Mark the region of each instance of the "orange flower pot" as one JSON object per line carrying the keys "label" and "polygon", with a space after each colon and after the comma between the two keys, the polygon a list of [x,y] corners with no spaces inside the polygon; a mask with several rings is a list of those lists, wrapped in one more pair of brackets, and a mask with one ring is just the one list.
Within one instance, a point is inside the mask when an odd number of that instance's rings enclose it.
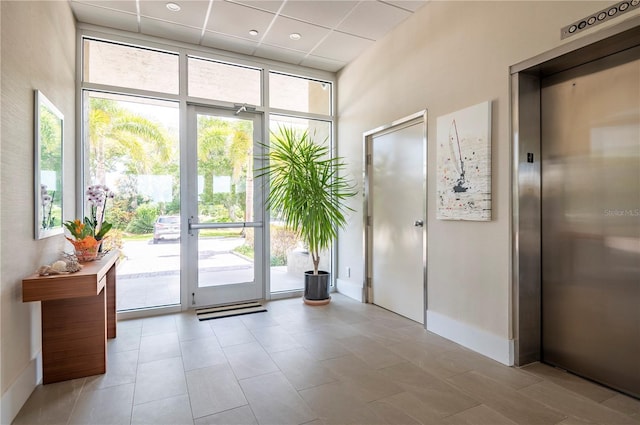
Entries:
{"label": "orange flower pot", "polygon": [[97,241],[94,237],[88,236],[83,239],[79,240],[75,240],[68,238],[67,239],[74,247],[76,256],[79,262],[83,262],[94,261],[97,257],[99,248],[101,241]]}

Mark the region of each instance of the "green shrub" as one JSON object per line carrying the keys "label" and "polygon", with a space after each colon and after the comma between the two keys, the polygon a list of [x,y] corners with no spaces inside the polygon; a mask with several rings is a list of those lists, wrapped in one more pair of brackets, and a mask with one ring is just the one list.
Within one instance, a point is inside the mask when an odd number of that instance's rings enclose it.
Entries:
{"label": "green shrub", "polygon": [[273,255],[273,253],[270,259],[270,266],[274,267],[277,266],[286,266],[287,264],[287,260],[286,255]]}
{"label": "green shrub", "polygon": [[228,210],[223,204],[218,204],[211,207],[211,218],[212,222],[231,222]]}
{"label": "green shrub", "polygon": [[245,244],[243,245],[238,247],[233,250],[233,251],[238,253],[244,256],[249,258],[253,258],[254,256],[254,251],[253,247]]}
{"label": "green shrub", "polygon": [[151,204],[142,204],[137,207],[134,216],[127,226],[126,231],[135,234],[144,234],[153,232],[154,224],[158,215],[158,210],[156,206]]}
{"label": "green shrub", "polygon": [[122,250],[123,246],[123,232],[118,229],[111,229],[104,238],[102,242],[102,247],[103,251],[109,251],[115,249]]}
{"label": "green shrub", "polygon": [[271,224],[270,228],[271,248],[271,266],[283,266],[287,264],[287,254],[296,247],[300,237],[294,232],[281,225]]}
{"label": "green shrub", "polygon": [[179,198],[175,198],[170,202],[165,204],[164,207],[164,214],[169,215],[179,215],[180,213],[180,202]]}
{"label": "green shrub", "polygon": [[111,206],[107,208],[106,217],[106,221],[113,224],[113,229],[119,229],[124,230],[135,215],[135,211],[129,211],[129,201],[121,198],[117,198],[113,200]]}

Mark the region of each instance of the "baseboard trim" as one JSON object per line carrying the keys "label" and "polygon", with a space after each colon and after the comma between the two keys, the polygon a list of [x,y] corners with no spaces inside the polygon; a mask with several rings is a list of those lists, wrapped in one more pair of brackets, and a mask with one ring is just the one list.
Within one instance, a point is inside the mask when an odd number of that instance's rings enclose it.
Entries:
{"label": "baseboard trim", "polygon": [[514,341],[494,334],[432,311],[427,311],[427,330],[428,330],[450,340],[508,366],[514,365]]}
{"label": "baseboard trim", "polygon": [[31,361],[9,388],[1,397],[0,420],[0,424],[10,424],[15,418],[35,388],[42,380],[42,352],[40,351],[36,357]]}
{"label": "baseboard trim", "polygon": [[337,292],[361,302],[363,302],[363,288],[362,283],[358,283],[348,280],[338,278],[336,282]]}

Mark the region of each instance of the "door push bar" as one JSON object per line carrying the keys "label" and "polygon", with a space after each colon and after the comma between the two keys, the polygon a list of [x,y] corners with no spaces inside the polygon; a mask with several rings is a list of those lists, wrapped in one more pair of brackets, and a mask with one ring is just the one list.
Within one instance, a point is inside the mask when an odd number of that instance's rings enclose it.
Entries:
{"label": "door push bar", "polygon": [[188,230],[190,235],[193,235],[193,230],[208,229],[236,228],[259,228],[263,227],[263,222],[241,222],[219,223],[201,223],[195,222],[193,218],[189,218],[188,223]]}

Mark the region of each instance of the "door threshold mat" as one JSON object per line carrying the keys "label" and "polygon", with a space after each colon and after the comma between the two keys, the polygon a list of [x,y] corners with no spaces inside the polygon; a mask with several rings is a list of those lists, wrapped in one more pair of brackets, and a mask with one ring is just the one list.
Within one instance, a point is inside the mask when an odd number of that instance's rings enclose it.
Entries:
{"label": "door threshold mat", "polygon": [[196,311],[197,316],[200,321],[208,320],[226,317],[256,313],[267,311],[266,307],[257,302],[250,302],[252,303],[247,303],[223,306],[198,309]]}

